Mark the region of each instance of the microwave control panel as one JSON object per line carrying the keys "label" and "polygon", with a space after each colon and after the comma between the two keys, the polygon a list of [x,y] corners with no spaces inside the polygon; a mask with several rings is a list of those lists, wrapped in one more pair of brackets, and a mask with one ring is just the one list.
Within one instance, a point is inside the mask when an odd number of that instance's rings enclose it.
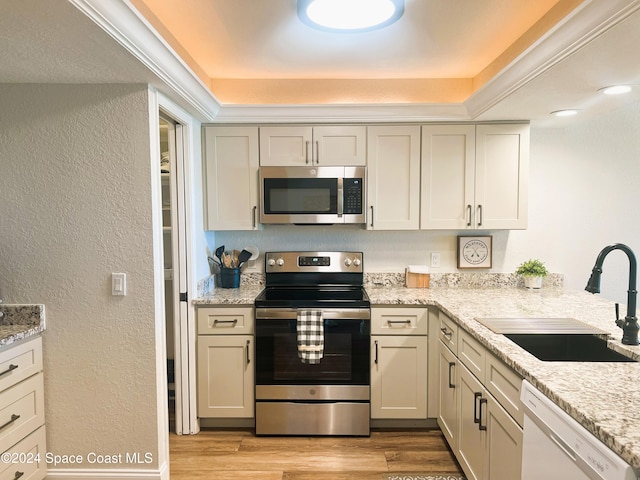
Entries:
{"label": "microwave control panel", "polygon": [[363,182],[361,178],[343,178],[344,199],[343,214],[362,214],[363,188]]}

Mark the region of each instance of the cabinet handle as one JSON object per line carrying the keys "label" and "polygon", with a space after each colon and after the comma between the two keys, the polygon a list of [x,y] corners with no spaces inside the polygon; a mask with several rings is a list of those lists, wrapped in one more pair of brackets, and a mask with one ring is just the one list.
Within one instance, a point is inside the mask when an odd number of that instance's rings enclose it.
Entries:
{"label": "cabinet handle", "polygon": [[378,341],[376,340],[374,341],[375,349],[375,356],[374,363],[377,364],[378,364]]}
{"label": "cabinet handle", "polygon": [[5,428],[13,423],[20,418],[20,415],[12,414],[11,417],[11,419],[4,424],[2,425],[0,425],[0,430],[4,429]]}
{"label": "cabinet handle", "polygon": [[256,229],[257,221],[256,215],[257,213],[257,206],[253,206],[252,213],[252,228]]}
{"label": "cabinet handle", "polygon": [[471,204],[467,205],[468,215],[468,217],[467,226],[471,226],[472,207],[471,205],[470,205]]}
{"label": "cabinet handle", "polygon": [[387,320],[387,323],[391,325],[392,324],[402,324],[411,325],[411,320],[407,319],[408,320]]}
{"label": "cabinet handle", "polygon": [[479,427],[478,427],[480,431],[486,431],[487,429],[487,424],[483,425],[481,421],[482,417],[482,413],[483,409],[482,406],[487,404],[488,400],[486,398],[482,398],[480,399],[479,412]]}
{"label": "cabinet handle", "polygon": [[238,323],[238,319],[228,320],[221,320],[215,319],[214,322],[214,326],[218,325],[219,324],[225,324],[230,323],[234,326]]}
{"label": "cabinet handle", "polygon": [[474,392],[474,410],[473,415],[474,417],[473,422],[479,424],[480,422],[480,418],[478,414],[478,398],[482,399],[482,393],[480,392]]}
{"label": "cabinet handle", "polygon": [[1,376],[5,375],[18,368],[18,365],[12,364],[10,364],[8,368],[4,371],[0,372],[0,376]]}
{"label": "cabinet handle", "polygon": [[443,336],[447,337],[448,340],[451,340],[452,336],[452,332],[449,331],[445,328],[447,327],[443,327],[440,329],[443,335]]}
{"label": "cabinet handle", "polygon": [[455,362],[449,362],[449,369],[448,373],[449,377],[448,383],[449,381],[449,388],[455,388],[455,384],[452,381],[452,368],[455,367]]}
{"label": "cabinet handle", "polygon": [[315,142],[316,146],[316,150],[315,163],[318,164],[320,163],[319,148],[319,141],[317,141]]}
{"label": "cabinet handle", "polygon": [[24,475],[24,472],[16,471],[15,475],[14,476],[14,480],[16,480],[20,478]]}
{"label": "cabinet handle", "polygon": [[373,228],[374,226],[374,207],[372,206],[370,207],[371,213],[371,220],[370,227]]}
{"label": "cabinet handle", "polygon": [[306,141],[305,144],[305,163],[308,164],[309,162],[309,141]]}
{"label": "cabinet handle", "polygon": [[247,365],[250,364],[251,361],[250,356],[250,340],[247,340],[246,345],[246,357]]}
{"label": "cabinet handle", "polygon": [[479,219],[478,225],[479,227],[482,226],[483,219],[482,216],[482,205],[478,205]]}

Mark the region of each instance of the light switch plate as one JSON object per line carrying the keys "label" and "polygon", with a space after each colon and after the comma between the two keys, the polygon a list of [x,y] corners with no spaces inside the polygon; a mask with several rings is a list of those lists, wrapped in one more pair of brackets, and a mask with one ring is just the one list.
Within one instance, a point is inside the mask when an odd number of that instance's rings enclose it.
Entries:
{"label": "light switch plate", "polygon": [[112,296],[126,296],[126,273],[112,273]]}

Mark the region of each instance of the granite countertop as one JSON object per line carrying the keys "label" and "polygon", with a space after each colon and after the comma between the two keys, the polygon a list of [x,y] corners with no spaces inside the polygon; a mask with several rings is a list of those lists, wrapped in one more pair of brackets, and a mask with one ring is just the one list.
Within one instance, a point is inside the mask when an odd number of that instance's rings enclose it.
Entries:
{"label": "granite countertop", "polygon": [[640,363],[616,363],[544,362],[523,350],[501,334],[496,334],[475,320],[476,317],[543,317],[574,318],[597,327],[610,333],[609,347],[636,360],[640,360],[640,346],[621,345],[622,330],[615,325],[614,303],[586,292],[557,289],[530,290],[519,288],[471,289],[448,288],[428,289],[409,289],[402,287],[375,287],[367,289],[372,305],[436,305],[479,341],[490,351],[521,375],[636,469],[640,468]]}
{"label": "granite countertop", "polygon": [[[401,286],[365,286],[373,306],[408,305],[437,306],[485,346],[490,351],[526,379],[636,469],[640,468],[640,363],[614,363],[544,362],[531,355],[502,335],[493,332],[474,319],[482,317],[539,317],[574,318],[607,331],[611,336],[609,347],[636,360],[640,360],[640,346],[621,345],[622,331],[614,323],[614,303],[586,292],[564,290],[560,288],[544,288],[540,290],[529,290],[522,288],[449,288],[411,289]],[[195,305],[251,304],[264,286],[252,285],[233,289],[216,289],[211,293],[193,301]]]}
{"label": "granite countertop", "polygon": [[254,305],[254,300],[263,289],[265,285],[242,285],[238,288],[216,288],[205,295],[194,299],[193,304],[197,306],[216,305]]}
{"label": "granite countertop", "polygon": [[45,310],[44,305],[36,304],[22,305],[4,304],[0,304],[0,343],[0,348],[3,348],[23,339],[42,333],[45,329]]}

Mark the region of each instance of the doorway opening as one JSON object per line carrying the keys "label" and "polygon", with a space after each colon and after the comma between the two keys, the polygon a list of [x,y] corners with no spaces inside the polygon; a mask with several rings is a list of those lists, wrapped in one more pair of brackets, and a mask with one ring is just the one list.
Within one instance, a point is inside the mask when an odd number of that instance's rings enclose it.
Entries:
{"label": "doorway opening", "polygon": [[179,434],[194,433],[191,410],[190,374],[190,358],[189,325],[187,262],[187,213],[185,189],[186,128],[160,111],[159,122],[159,129],[162,211],[164,268],[165,328],[166,343],[167,379],[169,431]]}

